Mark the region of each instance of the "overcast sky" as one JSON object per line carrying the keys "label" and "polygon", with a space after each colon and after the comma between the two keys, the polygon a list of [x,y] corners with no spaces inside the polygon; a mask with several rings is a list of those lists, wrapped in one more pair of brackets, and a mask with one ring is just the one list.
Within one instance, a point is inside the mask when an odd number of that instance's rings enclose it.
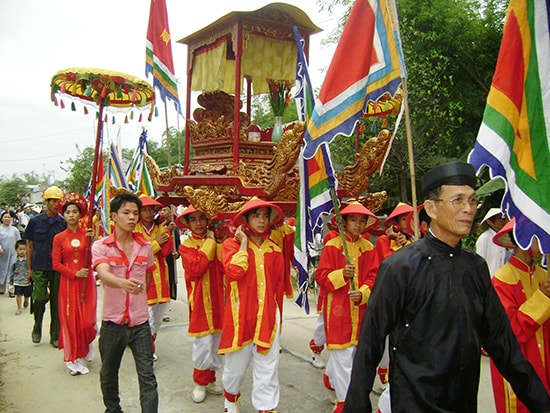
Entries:
{"label": "overcast sky", "polygon": [[[145,79],[145,43],[150,4],[149,0],[0,0],[0,158],[0,175],[6,177],[31,171],[61,179],[66,177],[64,161],[78,156],[77,145],[82,149],[95,143],[96,120],[92,110],[87,116],[82,111],[72,112],[67,104],[64,110],[54,106],[50,99],[50,79],[57,71],[72,67],[92,67],[119,71]],[[176,77],[181,79],[180,98],[185,97],[186,46],[174,42],[198,30],[230,12],[255,10],[271,2],[263,0],[166,0],[168,10]],[[325,31],[311,37],[310,66],[313,88],[319,88],[323,78],[320,69],[328,67],[334,50],[320,45],[338,21],[340,12],[333,17],[326,12],[320,13],[315,0],[288,0],[284,2],[300,7],[307,13],[313,22]],[[137,146],[142,124],[135,121],[127,126],[122,122],[110,126],[103,132],[106,138],[115,139],[119,134],[121,147],[133,149]],[[164,108],[159,104],[159,117],[143,124],[148,130],[149,139],[159,141],[164,127]],[[177,120],[175,114],[169,118],[170,126],[177,126]],[[184,120],[179,118],[180,129],[184,127]]]}

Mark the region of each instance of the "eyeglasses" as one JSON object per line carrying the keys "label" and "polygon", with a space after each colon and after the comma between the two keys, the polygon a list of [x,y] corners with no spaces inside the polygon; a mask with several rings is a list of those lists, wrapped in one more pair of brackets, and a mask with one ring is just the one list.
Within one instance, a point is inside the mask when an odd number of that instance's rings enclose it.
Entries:
{"label": "eyeglasses", "polygon": [[454,208],[459,208],[464,206],[468,204],[472,207],[477,208],[478,202],[478,197],[474,196],[467,198],[463,196],[458,196],[451,199],[431,199],[434,201],[441,201],[450,202]]}

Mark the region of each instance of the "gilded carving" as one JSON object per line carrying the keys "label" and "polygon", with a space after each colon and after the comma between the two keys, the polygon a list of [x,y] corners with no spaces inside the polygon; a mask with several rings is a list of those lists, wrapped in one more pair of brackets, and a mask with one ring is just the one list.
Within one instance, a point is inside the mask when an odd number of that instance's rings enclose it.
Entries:
{"label": "gilded carving", "polygon": [[[234,115],[234,97],[225,92],[220,90],[209,92],[204,92],[198,96],[197,101],[201,107],[193,110],[193,119],[188,120],[190,138],[192,143],[199,143],[215,139],[232,139],[234,132],[234,127],[233,123]],[[240,140],[247,140],[246,130],[250,122],[249,116],[244,112],[240,112]],[[239,108],[243,106],[239,100]]]}
{"label": "gilded carving", "polygon": [[276,193],[284,186],[287,175],[295,166],[302,146],[305,130],[305,126],[304,122],[296,122],[293,129],[285,131],[276,147],[274,155],[272,159],[265,162],[265,166],[260,177],[260,183],[269,197],[273,196]]}
{"label": "gilded carving", "polygon": [[346,166],[343,172],[337,173],[337,177],[339,185],[339,189],[348,193],[352,197],[357,197],[366,190],[370,182],[370,176],[379,169],[382,163],[390,141],[390,133],[387,129],[383,129],[376,137],[371,138],[364,144],[360,153],[354,165]]}
{"label": "gilded carving", "polygon": [[361,196],[357,198],[358,203],[359,202],[367,208],[374,213],[380,210],[387,199],[387,191],[381,191],[379,192],[371,193],[367,193],[366,196]]}
{"label": "gilded carving", "polygon": [[195,188],[191,186],[183,186],[183,194],[192,205],[198,210],[205,212],[208,217],[212,219],[216,217],[220,213],[228,213],[235,212],[241,209],[245,202],[246,201],[229,202],[225,194],[221,194],[215,191],[213,187],[205,187]]}

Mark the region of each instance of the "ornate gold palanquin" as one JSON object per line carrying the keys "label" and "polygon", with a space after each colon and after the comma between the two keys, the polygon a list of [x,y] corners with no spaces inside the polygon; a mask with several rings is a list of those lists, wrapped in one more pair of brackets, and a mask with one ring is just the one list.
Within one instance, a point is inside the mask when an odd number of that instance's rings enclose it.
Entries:
{"label": "ornate gold palanquin", "polygon": [[[297,27],[305,41],[304,51],[308,54],[310,35],[321,31],[302,10],[292,5],[281,3],[272,3],[254,11],[234,11],[224,16],[202,29],[178,41],[188,46],[187,69],[186,119],[191,120],[191,91],[206,92],[222,91],[232,96],[233,100],[230,128],[232,140],[232,162],[231,169],[235,170],[241,161],[241,143],[247,143],[246,139],[242,139],[243,126],[240,97],[244,95],[246,99],[245,113],[250,120],[252,94],[268,92],[267,79],[287,80],[294,83],[296,66],[296,44],[292,27]],[[188,174],[191,170],[190,160],[185,156],[184,175]],[[190,153],[191,139],[186,139],[185,154]],[[190,136],[190,126],[188,121],[186,127],[186,136]],[[215,118],[213,128],[219,127]],[[212,149],[213,153],[221,148]]]}
{"label": "ornate gold palanquin", "polygon": [[[162,172],[151,157],[145,157],[155,188],[161,194],[158,200],[165,204],[192,204],[212,216],[232,213],[240,209],[245,201],[254,195],[269,200],[281,207],[287,216],[294,216],[299,192],[299,177],[296,163],[303,141],[305,126],[301,121],[287,126],[279,142],[271,142],[269,130],[263,132],[260,140],[249,139],[248,128],[250,124],[251,95],[268,91],[267,79],[288,80],[294,83],[296,66],[296,47],[292,27],[297,26],[305,41],[305,51],[307,56],[310,35],[320,31],[302,10],[288,4],[274,3],[254,11],[230,13],[199,31],[178,41],[188,45],[187,89],[186,98],[186,132],[185,163],[183,171],[176,166]],[[389,133],[385,130],[377,137],[372,137],[361,150],[357,147],[358,156],[354,165],[347,167],[337,178],[341,182],[338,197],[354,197],[375,213],[387,198],[385,191],[363,195],[369,183],[370,176],[379,166],[389,143]],[[191,91],[199,92],[196,105],[191,104]],[[193,159],[189,159],[191,144],[195,153]],[[195,108],[191,117],[191,107]]]}

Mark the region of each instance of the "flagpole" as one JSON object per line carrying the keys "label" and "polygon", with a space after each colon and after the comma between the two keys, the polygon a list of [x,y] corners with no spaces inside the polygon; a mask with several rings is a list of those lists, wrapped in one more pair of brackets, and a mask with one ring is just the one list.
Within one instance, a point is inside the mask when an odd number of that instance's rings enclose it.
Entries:
{"label": "flagpole", "polygon": [[167,103],[165,99],[164,103],[165,121],[166,133],[167,153],[167,160],[168,168],[172,167],[171,166],[171,157],[170,144],[169,129],[168,122],[167,107]]}
{"label": "flagpole", "polygon": [[409,163],[411,186],[411,192],[413,211],[414,233],[415,239],[419,239],[419,220],[417,206],[416,183],[416,179],[413,147],[408,102],[408,91],[406,78],[402,78],[403,96],[403,102],[405,114],[405,121],[407,141],[409,159]]}
{"label": "flagpole", "polygon": [[[341,237],[343,246],[344,253],[346,260],[347,265],[351,264],[351,260],[349,254],[347,243],[343,226],[342,218],[336,193],[334,186],[330,186],[330,191],[332,199],[334,206],[335,215],[339,233]],[[350,280],[350,288],[353,292],[356,289],[353,277]]]}

